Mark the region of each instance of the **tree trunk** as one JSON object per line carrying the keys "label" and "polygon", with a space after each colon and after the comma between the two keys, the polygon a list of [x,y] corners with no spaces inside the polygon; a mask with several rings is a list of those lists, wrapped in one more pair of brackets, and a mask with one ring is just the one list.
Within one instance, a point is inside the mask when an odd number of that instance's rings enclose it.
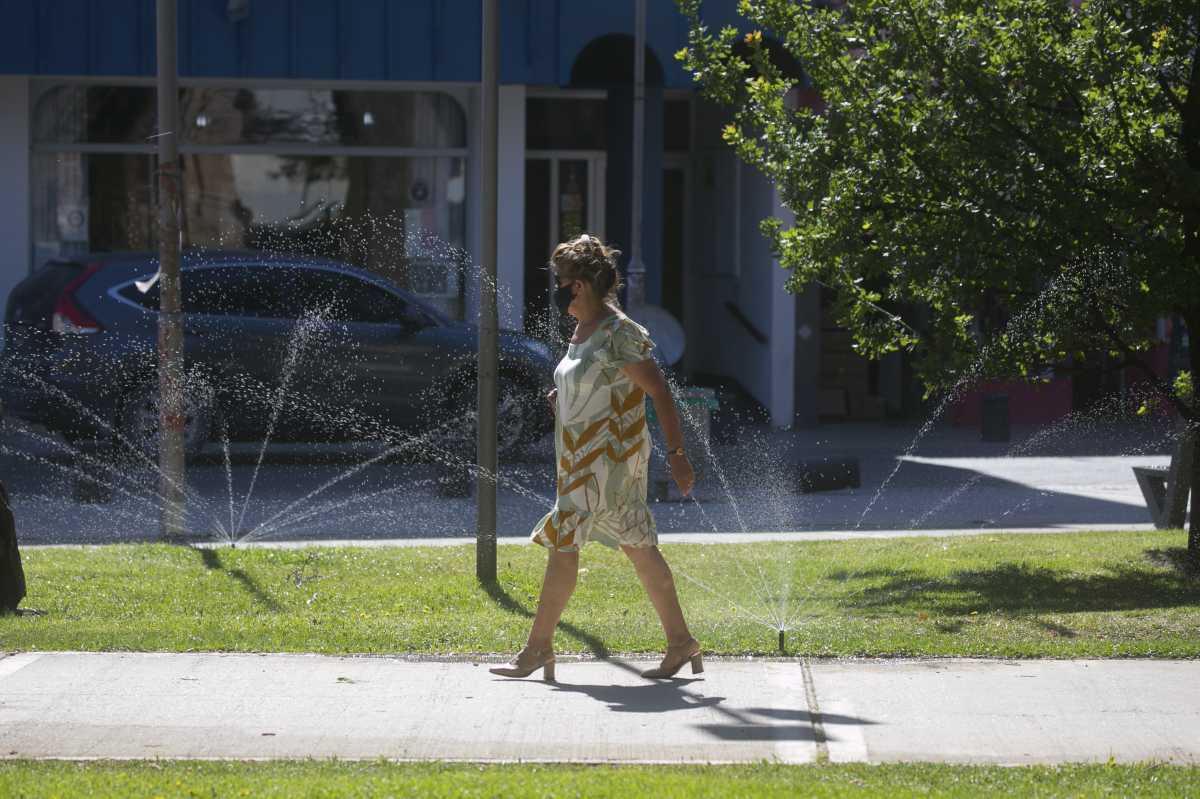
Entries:
{"label": "tree trunk", "polygon": [[[1193,50],[1188,93],[1181,112],[1181,143],[1185,158],[1193,173],[1200,173],[1200,46]],[[1200,389],[1196,388],[1200,381],[1200,343],[1196,339],[1200,331],[1200,309],[1192,304],[1184,316],[1188,331],[1193,394],[1188,403],[1187,424],[1193,440],[1200,440]],[[1200,204],[1193,193],[1192,202],[1186,204],[1183,213],[1184,235],[1183,259],[1190,263],[1194,272],[1200,261]],[[1193,457],[1191,484],[1191,518],[1189,526],[1188,550],[1191,561],[1200,567],[1200,457]]]}
{"label": "tree trunk", "polygon": [[1193,391],[1192,396],[1188,401],[1189,409],[1186,434],[1191,436],[1193,443],[1193,453],[1191,483],[1191,510],[1188,537],[1188,554],[1193,563],[1200,566],[1200,342],[1196,339],[1200,331],[1200,313],[1191,313],[1185,319],[1188,332],[1191,371]]}

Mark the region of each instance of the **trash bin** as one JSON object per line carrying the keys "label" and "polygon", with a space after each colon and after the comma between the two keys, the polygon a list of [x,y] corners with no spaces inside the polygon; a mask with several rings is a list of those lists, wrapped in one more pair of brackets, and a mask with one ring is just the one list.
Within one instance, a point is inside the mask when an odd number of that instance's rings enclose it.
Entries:
{"label": "trash bin", "polygon": [[982,400],[981,419],[981,437],[984,442],[1006,442],[1010,440],[1010,427],[1009,396],[1000,394],[985,395]]}
{"label": "trash bin", "polygon": [[[683,432],[683,444],[698,480],[708,463],[707,450],[712,440],[712,413],[720,408],[715,390],[707,388],[686,387],[674,392],[676,404],[679,410]],[[651,497],[660,501],[675,496],[675,490],[665,458],[666,442],[651,402],[647,406],[647,420],[656,450],[651,459],[650,467]]]}

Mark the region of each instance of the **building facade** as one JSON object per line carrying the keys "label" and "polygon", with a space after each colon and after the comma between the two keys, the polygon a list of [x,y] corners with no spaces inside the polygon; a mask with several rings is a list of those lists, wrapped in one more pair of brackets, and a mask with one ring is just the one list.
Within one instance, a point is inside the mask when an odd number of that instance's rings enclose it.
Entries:
{"label": "building facade", "polygon": [[[178,0],[184,246],[308,252],[354,262],[392,278],[453,316],[474,318],[479,229],[479,97],[481,20],[479,0]],[[725,113],[702,102],[673,54],[686,44],[686,25],[672,0],[649,0],[643,237],[647,302],[666,309],[684,330],[683,373],[735,381],[767,410],[774,425],[814,424],[819,417],[874,418],[903,410],[905,380],[898,358],[873,366],[851,354],[843,332],[823,328],[820,292],[792,295],[757,226],[762,217],[785,213],[770,183],[740,163],[719,138]],[[112,250],[154,250],[156,243],[154,0],[7,0],[0,42],[0,295],[46,260]],[[530,329],[549,324],[546,262],[554,243],[587,230],[629,252],[632,146],[633,0],[502,0],[498,279],[503,326]],[[739,25],[735,0],[713,0],[704,6],[709,26]]]}

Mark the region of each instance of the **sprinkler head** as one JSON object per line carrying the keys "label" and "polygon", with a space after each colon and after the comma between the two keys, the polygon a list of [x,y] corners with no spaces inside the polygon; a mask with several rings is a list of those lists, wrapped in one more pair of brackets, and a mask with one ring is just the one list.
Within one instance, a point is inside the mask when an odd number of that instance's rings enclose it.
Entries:
{"label": "sprinkler head", "polygon": [[785,641],[786,632],[783,628],[778,631],[778,647],[781,654],[786,654],[786,639]]}

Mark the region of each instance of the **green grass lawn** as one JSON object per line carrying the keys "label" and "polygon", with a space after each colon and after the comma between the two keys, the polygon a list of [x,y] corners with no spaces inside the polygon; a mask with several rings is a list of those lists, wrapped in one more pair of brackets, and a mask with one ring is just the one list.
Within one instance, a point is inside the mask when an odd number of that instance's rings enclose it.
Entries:
{"label": "green grass lawn", "polygon": [[[831,542],[667,546],[687,615],[707,651],[718,654],[773,654],[778,642],[768,625],[788,621],[787,652],[792,655],[1121,656],[1200,657],[1200,578],[1180,568],[1183,533],[1168,531],[863,540]],[[30,549],[23,554],[31,593],[24,604],[46,614],[0,617],[0,650],[303,651],[330,653],[462,654],[512,652],[522,643],[540,584],[545,555],[538,547],[500,547],[500,586],[486,592],[475,583],[473,551],[469,546],[440,548],[196,549],[163,545],[121,545],[92,548]],[[583,553],[581,579],[557,641],[560,652],[651,652],[663,646],[660,628],[629,564],[619,554],[595,545]]]}
{"label": "green grass lawn", "polygon": [[295,761],[261,763],[156,761],[91,763],[0,761],[0,795],[8,797],[211,797],[364,797],[371,796],[460,797],[627,797],[654,796],[660,799],[703,797],[973,797],[984,796],[1059,797],[1100,796],[1176,797],[1194,796],[1200,789],[1200,768],[1159,765],[1086,765],[1010,768],[922,764],[827,766],[783,766],[770,764],[703,767],[413,764]]}

